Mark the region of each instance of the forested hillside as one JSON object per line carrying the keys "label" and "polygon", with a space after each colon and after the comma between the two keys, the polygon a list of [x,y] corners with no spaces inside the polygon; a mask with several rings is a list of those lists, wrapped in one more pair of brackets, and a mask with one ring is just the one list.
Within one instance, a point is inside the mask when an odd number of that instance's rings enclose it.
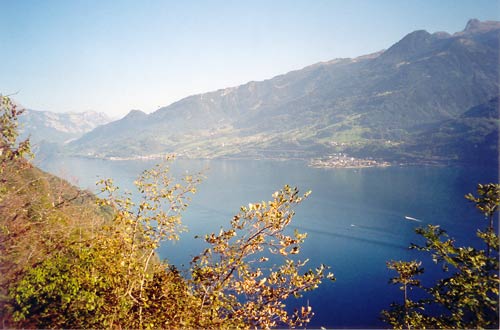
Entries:
{"label": "forested hillside", "polygon": [[97,157],[132,157],[169,153],[175,153],[182,157],[203,158],[296,158],[309,159],[342,152],[362,158],[370,157],[397,162],[449,162],[476,163],[475,159],[467,156],[471,150],[482,150],[482,158],[478,163],[483,164],[486,158],[496,162],[498,151],[498,140],[493,138],[498,132],[498,117],[477,117],[465,133],[458,133],[444,127],[468,120],[465,116],[470,109],[484,105],[498,97],[499,75],[500,23],[471,20],[463,31],[452,34],[441,32],[431,34],[423,30],[412,32],[386,50],[374,54],[319,63],[266,80],[188,97],[148,115],[136,110],[121,120],[97,128],[68,146],[73,154]]}

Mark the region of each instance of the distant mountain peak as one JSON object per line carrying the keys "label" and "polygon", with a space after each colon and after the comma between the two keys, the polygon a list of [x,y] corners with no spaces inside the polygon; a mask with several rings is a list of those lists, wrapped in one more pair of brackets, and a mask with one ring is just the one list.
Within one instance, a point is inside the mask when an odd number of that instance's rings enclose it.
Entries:
{"label": "distant mountain peak", "polygon": [[419,53],[422,49],[426,49],[435,37],[425,30],[417,30],[406,35],[405,37],[395,44],[382,54],[381,58],[384,60],[393,61],[405,59],[409,56],[412,56]]}
{"label": "distant mountain peak", "polygon": [[487,32],[493,30],[500,29],[500,22],[496,21],[481,21],[477,19],[470,19],[467,23],[465,28],[463,31],[458,33],[459,34],[466,34],[470,33]]}
{"label": "distant mountain peak", "polygon": [[443,39],[451,37],[451,34],[447,32],[443,31],[439,31],[432,34],[432,35],[437,38],[439,39]]}
{"label": "distant mountain peak", "polygon": [[148,115],[144,112],[140,110],[134,109],[132,109],[124,118],[128,119],[132,119],[143,118],[147,116]]}
{"label": "distant mountain peak", "polygon": [[478,19],[470,19],[467,23],[464,31],[469,31],[474,29],[478,29],[480,27],[481,23]]}
{"label": "distant mountain peak", "polygon": [[25,111],[19,119],[21,126],[21,136],[25,137],[30,136],[31,142],[35,145],[39,144],[43,141],[51,143],[64,143],[69,140],[77,138],[97,127],[111,122],[111,119],[106,114],[93,111],[89,111],[77,113],[71,112],[58,113],[54,112],[25,109]]}
{"label": "distant mountain peak", "polygon": [[395,45],[403,45],[406,47],[412,47],[412,48],[421,46],[422,43],[425,43],[429,41],[432,37],[430,33],[425,30],[417,30],[408,34]]}

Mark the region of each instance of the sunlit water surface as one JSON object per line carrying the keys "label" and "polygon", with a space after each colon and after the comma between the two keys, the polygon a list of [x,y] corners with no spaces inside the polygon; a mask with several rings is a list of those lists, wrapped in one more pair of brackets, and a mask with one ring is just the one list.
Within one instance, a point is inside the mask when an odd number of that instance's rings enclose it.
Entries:
{"label": "sunlit water surface", "polygon": [[[392,274],[386,268],[386,261],[422,259],[428,269],[428,282],[442,274],[430,264],[428,256],[406,249],[411,242],[421,242],[414,232],[415,227],[438,223],[460,242],[467,244],[477,244],[473,234],[482,217],[463,196],[474,191],[477,183],[498,181],[498,172],[492,169],[429,167],[401,167],[354,169],[319,169],[307,167],[303,162],[241,161],[217,160],[213,161],[175,160],[172,173],[179,178],[184,172],[195,173],[202,170],[206,177],[184,215],[184,223],[189,229],[176,244],[166,243],[159,250],[160,256],[182,269],[188,269],[190,259],[204,248],[203,242],[193,236],[219,231],[221,226],[227,227],[232,216],[237,213],[241,205],[271,199],[272,193],[286,184],[299,187],[302,193],[312,189],[312,194],[297,210],[291,227],[309,234],[301,252],[301,258],[310,258],[309,267],[315,267],[323,263],[330,266],[337,279],[334,283],[326,282],[313,292],[306,294],[301,301],[291,300],[286,303],[291,310],[299,304],[310,304],[316,314],[309,327],[379,328],[387,326],[379,320],[380,311],[394,301],[401,301],[401,290],[387,283]],[[95,182],[100,178],[112,178],[125,190],[134,191],[132,183],[143,170],[152,167],[156,162],[136,161],[112,161],[78,158],[52,158],[38,161],[38,165],[49,172],[66,178],[83,188],[96,189]],[[420,221],[408,220],[407,216]]]}

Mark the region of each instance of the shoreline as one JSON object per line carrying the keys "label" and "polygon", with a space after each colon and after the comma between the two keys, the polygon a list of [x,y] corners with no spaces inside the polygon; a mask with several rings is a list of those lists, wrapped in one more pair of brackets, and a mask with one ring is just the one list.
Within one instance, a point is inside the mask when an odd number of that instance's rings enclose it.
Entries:
{"label": "shoreline", "polygon": [[143,161],[160,160],[172,156],[177,159],[206,160],[230,160],[241,161],[245,160],[260,161],[276,161],[280,162],[291,161],[300,161],[305,163],[307,167],[325,169],[351,169],[374,168],[385,168],[397,166],[399,167],[416,166],[428,166],[439,167],[469,165],[443,160],[426,160],[404,161],[391,161],[378,160],[370,158],[340,157],[334,157],[330,156],[319,158],[295,157],[255,157],[235,156],[201,157],[188,157],[173,153],[167,153],[163,154],[156,154],[140,156],[138,155],[126,157],[114,156],[81,155],[75,154],[67,154],[65,156],[89,159],[95,159],[113,161]]}

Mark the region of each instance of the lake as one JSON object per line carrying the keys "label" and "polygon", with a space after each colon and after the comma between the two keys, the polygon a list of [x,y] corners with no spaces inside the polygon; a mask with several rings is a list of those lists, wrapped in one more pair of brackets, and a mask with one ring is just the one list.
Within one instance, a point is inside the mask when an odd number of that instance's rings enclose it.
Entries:
{"label": "lake", "polygon": [[[271,194],[286,184],[299,187],[302,192],[312,190],[312,195],[297,208],[292,227],[309,234],[301,252],[301,259],[310,258],[309,266],[313,268],[323,263],[329,265],[337,280],[333,283],[325,282],[316,290],[308,294],[300,301],[292,300],[286,302],[288,306],[309,302],[316,314],[309,327],[379,328],[388,326],[379,320],[380,311],[394,301],[401,302],[401,290],[387,283],[392,273],[386,269],[386,261],[422,259],[430,270],[425,279],[429,281],[441,275],[437,269],[429,264],[430,256],[406,249],[411,242],[421,242],[413,229],[428,224],[439,224],[462,244],[478,244],[474,238],[475,228],[483,219],[470,202],[463,199],[466,193],[475,191],[477,183],[498,182],[498,171],[494,169],[431,167],[404,167],[345,169],[320,169],[307,167],[305,163],[297,161],[280,162],[276,161],[175,160],[172,171],[177,177],[186,171],[193,173],[203,170],[206,177],[184,215],[184,221],[190,232],[182,234],[180,242],[164,244],[159,250],[160,256],[182,269],[188,269],[190,258],[203,250],[203,242],[193,236],[218,231],[221,226],[228,227],[229,221],[242,205],[271,199]],[[37,164],[45,170],[68,179],[83,188],[95,189],[95,182],[100,178],[113,178],[119,186],[132,191],[132,183],[143,170],[154,165],[154,161],[113,161],[77,158],[38,159]],[[407,216],[421,221],[407,220]]]}

